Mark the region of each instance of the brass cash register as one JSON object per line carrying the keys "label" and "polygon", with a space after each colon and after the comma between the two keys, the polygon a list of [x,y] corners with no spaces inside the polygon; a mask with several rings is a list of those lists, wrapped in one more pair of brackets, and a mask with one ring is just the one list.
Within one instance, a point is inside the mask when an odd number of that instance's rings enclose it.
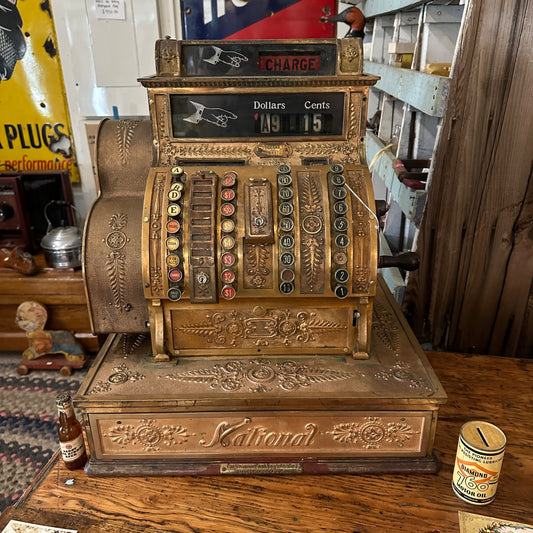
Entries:
{"label": "brass cash register", "polygon": [[358,38],[299,41],[158,41],[156,45],[156,75],[139,80],[147,88],[151,120],[103,121],[96,141],[99,194],[87,218],[83,256],[85,281],[94,332],[110,334],[75,400],[83,415],[91,456],[86,470],[94,475],[173,473],[314,473],[388,471],[435,471],[432,449],[438,410],[446,396],[378,273],[378,222],[364,143],[368,89],[378,79],[362,74],[362,43]]}

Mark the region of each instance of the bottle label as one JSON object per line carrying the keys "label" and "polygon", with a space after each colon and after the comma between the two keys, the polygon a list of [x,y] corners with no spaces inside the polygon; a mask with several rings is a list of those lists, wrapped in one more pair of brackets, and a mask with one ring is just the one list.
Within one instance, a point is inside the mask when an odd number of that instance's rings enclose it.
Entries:
{"label": "bottle label", "polygon": [[83,436],[82,434],[72,440],[67,442],[60,442],[60,447],[63,459],[67,462],[71,462],[77,459],[83,455],[85,448]]}

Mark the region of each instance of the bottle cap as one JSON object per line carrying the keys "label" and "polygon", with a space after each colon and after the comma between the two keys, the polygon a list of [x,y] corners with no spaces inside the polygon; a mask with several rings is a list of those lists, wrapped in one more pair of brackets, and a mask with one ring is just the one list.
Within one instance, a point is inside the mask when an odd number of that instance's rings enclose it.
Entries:
{"label": "bottle cap", "polygon": [[62,407],[66,407],[72,402],[70,394],[66,393],[61,393],[56,396],[56,406],[61,408]]}

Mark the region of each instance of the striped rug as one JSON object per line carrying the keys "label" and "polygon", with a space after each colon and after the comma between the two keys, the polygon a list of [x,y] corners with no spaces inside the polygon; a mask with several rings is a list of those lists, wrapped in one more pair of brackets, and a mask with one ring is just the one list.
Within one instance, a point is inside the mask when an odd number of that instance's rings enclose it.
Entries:
{"label": "striped rug", "polygon": [[22,355],[9,352],[0,352],[0,511],[16,502],[41,468],[46,464],[58,447],[57,432],[57,417],[55,405],[55,397],[60,391],[75,394],[87,372],[87,368],[73,371],[72,375],[66,378],[57,371],[31,371],[27,376],[19,376],[16,371]]}

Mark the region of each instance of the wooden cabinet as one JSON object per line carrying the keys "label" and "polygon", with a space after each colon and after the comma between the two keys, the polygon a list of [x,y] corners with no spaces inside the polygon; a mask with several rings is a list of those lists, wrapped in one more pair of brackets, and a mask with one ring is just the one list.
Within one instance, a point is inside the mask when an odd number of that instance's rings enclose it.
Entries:
{"label": "wooden cabinet", "polygon": [[28,347],[28,341],[25,332],[19,328],[15,322],[16,311],[19,304],[28,300],[34,300],[46,306],[48,313],[48,321],[45,329],[56,330],[66,330],[74,332],[77,340],[84,346],[87,351],[97,351],[99,347],[98,337],[91,334],[91,330],[81,269],[58,270],[45,267],[43,255],[37,255],[36,260],[41,268],[40,272],[33,276],[27,276],[7,268],[0,268],[0,350],[22,351]]}

